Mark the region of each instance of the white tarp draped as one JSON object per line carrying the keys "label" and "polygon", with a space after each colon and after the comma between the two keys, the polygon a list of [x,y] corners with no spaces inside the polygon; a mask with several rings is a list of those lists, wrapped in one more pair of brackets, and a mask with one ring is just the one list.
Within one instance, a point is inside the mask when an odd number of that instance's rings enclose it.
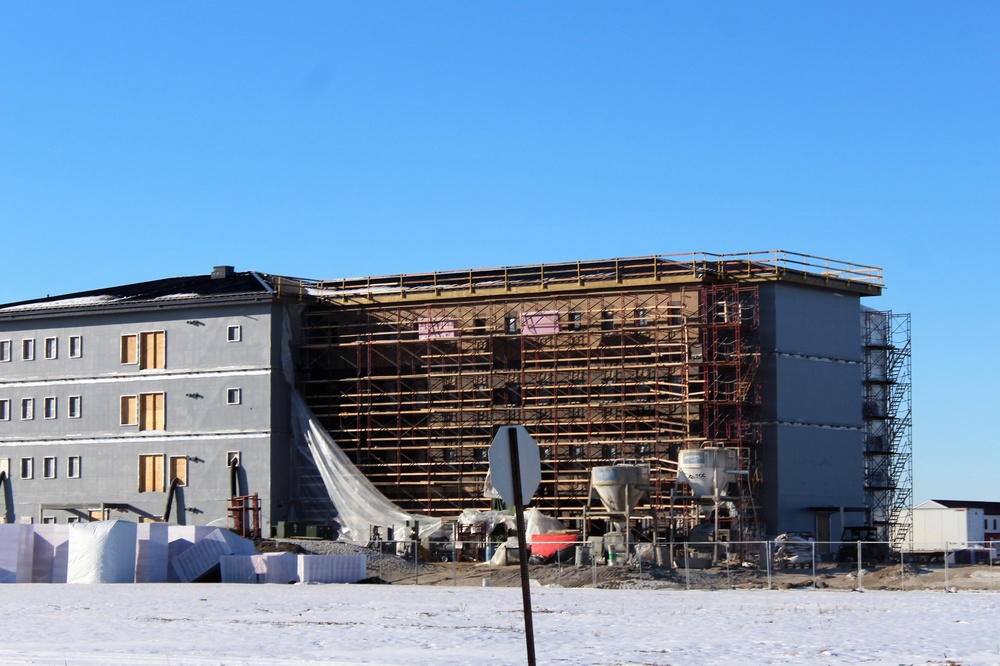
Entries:
{"label": "white tarp draped", "polygon": [[67,568],[67,583],[134,583],[136,577],[137,523],[120,520],[69,524],[69,544]]}
{"label": "white tarp draped", "polygon": [[294,435],[305,440],[328,493],[338,512],[336,520],[340,527],[340,539],[358,542],[368,542],[371,526],[393,527],[395,539],[407,537],[406,522],[419,521],[420,538],[429,536],[440,529],[441,519],[408,514],[392,503],[358,470],[314,416],[300,395],[293,391],[292,400],[292,418]]}

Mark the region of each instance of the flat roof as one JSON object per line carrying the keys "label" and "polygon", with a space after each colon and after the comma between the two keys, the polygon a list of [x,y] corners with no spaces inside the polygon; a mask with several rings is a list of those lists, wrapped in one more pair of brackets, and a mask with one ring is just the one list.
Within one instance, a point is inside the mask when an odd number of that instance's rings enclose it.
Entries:
{"label": "flat roof", "polygon": [[280,295],[348,304],[364,304],[441,299],[455,299],[512,294],[531,294],[605,289],[655,287],[667,284],[701,284],[785,281],[872,296],[880,295],[883,288],[882,268],[780,250],[732,254],[695,253],[568,262],[326,280],[305,280],[300,278],[269,276],[269,280]]}

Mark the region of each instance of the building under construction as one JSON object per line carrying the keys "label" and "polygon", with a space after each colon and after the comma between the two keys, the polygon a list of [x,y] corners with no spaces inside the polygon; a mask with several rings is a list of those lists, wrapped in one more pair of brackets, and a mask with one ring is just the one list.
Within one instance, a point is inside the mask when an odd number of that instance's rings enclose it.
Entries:
{"label": "building under construction", "polygon": [[[575,528],[613,529],[625,524],[649,539],[689,533],[710,523],[714,539],[746,540],[792,531],[814,533],[819,541],[837,540],[844,525],[875,525],[885,537],[904,538],[910,494],[909,317],[861,305],[882,292],[882,271],[877,268],[779,251],[736,255],[691,254],[320,281],[217,268],[210,275],[170,278],[0,306],[0,520],[54,522],[116,517],[205,523],[233,512],[237,498],[255,496],[263,531],[282,521],[327,523],[384,496],[407,513],[454,519],[463,509],[487,509],[488,447],[501,425],[522,423],[541,447],[542,481],[533,505]],[[626,516],[613,515],[594,500],[595,470],[618,464],[641,468]],[[370,514],[355,520],[354,539],[381,519]],[[339,473],[324,468],[324,452],[338,455]],[[375,486],[357,483],[357,469]]]}
{"label": "building under construction", "polygon": [[[645,527],[660,534],[669,518],[683,531],[712,517],[732,541],[792,530],[816,532],[820,539],[839,538],[839,526],[874,521],[890,524],[909,500],[908,430],[897,428],[880,441],[882,460],[870,453],[876,411],[883,425],[891,415],[872,406],[873,381],[890,386],[896,379],[884,371],[876,380],[866,365],[873,348],[871,334],[864,341],[861,299],[882,293],[881,269],[783,252],[736,255],[675,255],[317,282],[276,278],[277,293],[306,300],[300,339],[299,387],[314,413],[366,477],[405,511],[449,518],[464,508],[488,508],[491,500],[484,496],[488,447],[499,425],[523,424],[541,447],[542,483],[532,504],[569,524],[578,524],[591,499],[591,469],[622,461],[649,464],[649,491],[636,511]],[[728,449],[729,480],[710,507],[678,478],[678,452],[695,447]],[[894,349],[888,342],[879,348],[884,357]]]}

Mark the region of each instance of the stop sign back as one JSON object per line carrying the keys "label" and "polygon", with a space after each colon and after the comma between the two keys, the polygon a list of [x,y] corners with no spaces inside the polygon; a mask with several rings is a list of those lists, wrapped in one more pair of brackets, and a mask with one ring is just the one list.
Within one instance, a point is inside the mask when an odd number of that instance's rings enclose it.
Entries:
{"label": "stop sign back", "polygon": [[521,502],[522,506],[529,503],[541,480],[540,455],[538,445],[522,425],[501,426],[489,447],[490,474],[493,486],[508,505],[516,505],[510,449],[511,436],[509,431],[513,430],[516,443],[522,493]]}

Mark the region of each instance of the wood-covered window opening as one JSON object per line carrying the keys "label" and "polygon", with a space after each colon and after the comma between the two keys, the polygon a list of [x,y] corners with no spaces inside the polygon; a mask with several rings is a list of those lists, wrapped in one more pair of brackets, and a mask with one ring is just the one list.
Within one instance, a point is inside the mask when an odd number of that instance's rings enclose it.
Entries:
{"label": "wood-covered window opening", "polygon": [[126,396],[121,396],[120,424],[124,426],[127,425],[137,425],[138,421],[138,398],[134,395],[128,395]]}
{"label": "wood-covered window opening", "polygon": [[178,486],[188,486],[188,461],[186,456],[171,456],[169,460],[169,477],[172,483],[174,479],[178,479]]}
{"label": "wood-covered window opening", "polygon": [[139,467],[138,492],[142,493],[147,492],[165,492],[164,470],[165,456],[162,454],[148,454],[139,456]]}
{"label": "wood-covered window opening", "polygon": [[152,331],[140,333],[140,369],[162,369],[166,368],[166,340],[165,331]]}
{"label": "wood-covered window opening", "polygon": [[137,335],[123,335],[121,338],[121,364],[138,364],[137,341]]}
{"label": "wood-covered window opening", "polygon": [[165,430],[165,393],[147,393],[139,395],[139,431],[156,430]]}

